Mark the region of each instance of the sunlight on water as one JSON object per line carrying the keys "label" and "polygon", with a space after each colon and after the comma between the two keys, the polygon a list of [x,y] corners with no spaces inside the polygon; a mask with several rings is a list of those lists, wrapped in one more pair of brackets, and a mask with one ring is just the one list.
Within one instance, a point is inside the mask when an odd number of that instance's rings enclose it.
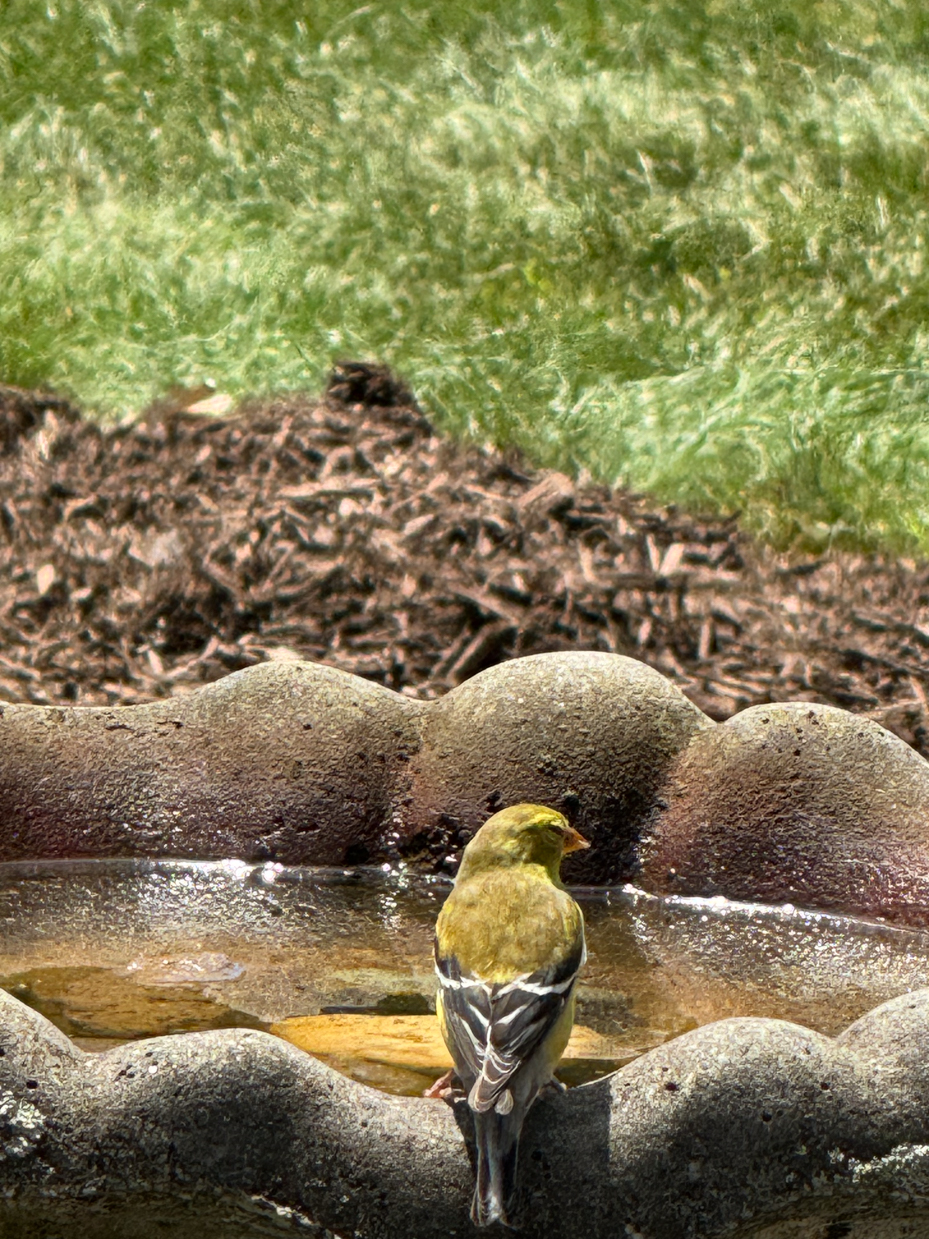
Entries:
{"label": "sunlight on water", "polygon": [[[271,1028],[359,1079],[399,1092],[415,1093],[441,1072],[443,1051],[433,1018],[432,931],[450,882],[397,870],[342,871],[238,862],[76,861],[0,864],[0,985],[37,1009],[86,1049],[104,1049],[128,1038],[227,1027]],[[881,1001],[929,983],[929,934],[833,914],[710,899],[653,897],[628,887],[576,890],[586,916],[590,957],[578,995],[577,1034],[562,1074],[574,1083],[614,1069],[643,1051],[710,1020],[741,1014],[791,1019],[831,1035]]]}

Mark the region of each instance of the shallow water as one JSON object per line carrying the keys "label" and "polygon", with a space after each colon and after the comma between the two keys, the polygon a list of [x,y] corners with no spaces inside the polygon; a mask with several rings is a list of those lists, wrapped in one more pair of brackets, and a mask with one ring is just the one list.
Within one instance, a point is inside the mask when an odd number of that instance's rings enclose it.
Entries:
{"label": "shallow water", "polygon": [[[416,1093],[442,1070],[423,1040],[432,1037],[433,981],[431,953],[433,923],[451,884],[399,871],[337,871],[227,862],[81,861],[0,865],[0,985],[38,1009],[86,1049],[103,1049],[129,1038],[231,1026],[267,1028],[291,1037],[294,1017],[327,1015],[303,1028],[312,1049],[350,1075],[393,1091]],[[729,1015],[777,1015],[832,1034],[875,1005],[901,992],[929,985],[929,934],[846,917],[711,899],[661,899],[628,888],[575,891],[585,910],[590,958],[578,994],[577,1023],[586,1029],[563,1073],[570,1082],[590,1079],[691,1028]],[[403,1018],[366,1024],[370,1014]]]}

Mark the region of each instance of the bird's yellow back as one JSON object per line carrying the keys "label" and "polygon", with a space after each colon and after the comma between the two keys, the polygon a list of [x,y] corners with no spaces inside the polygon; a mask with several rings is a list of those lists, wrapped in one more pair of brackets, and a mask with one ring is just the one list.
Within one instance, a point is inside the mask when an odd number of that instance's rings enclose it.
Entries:
{"label": "bird's yellow back", "polygon": [[541,866],[521,865],[507,870],[492,869],[476,874],[455,887],[439,915],[436,930],[442,956],[454,955],[463,971],[490,983],[505,983],[544,967],[560,964],[572,954],[583,931],[583,914],[568,892],[554,884]]}

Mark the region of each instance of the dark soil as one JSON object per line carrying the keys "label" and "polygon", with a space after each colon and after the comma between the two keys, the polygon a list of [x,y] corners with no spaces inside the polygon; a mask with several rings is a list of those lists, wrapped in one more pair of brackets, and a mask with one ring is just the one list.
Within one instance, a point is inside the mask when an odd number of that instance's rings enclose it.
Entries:
{"label": "dark soil", "polygon": [[875,718],[928,754],[929,566],[844,553],[799,562],[758,547],[732,519],[704,518],[528,466],[516,456],[458,446],[436,437],[407,389],[383,368],[347,363],[337,368],[322,401],[292,396],[245,405],[234,419],[196,417],[167,400],[136,425],[106,429],[55,396],[0,388],[0,700],[46,703],[129,703],[177,693],[268,658],[320,659],[413,696],[431,698],[497,661],[546,650],[595,649],[633,655],[660,669],[717,721],[749,705],[795,699],[831,703]]}

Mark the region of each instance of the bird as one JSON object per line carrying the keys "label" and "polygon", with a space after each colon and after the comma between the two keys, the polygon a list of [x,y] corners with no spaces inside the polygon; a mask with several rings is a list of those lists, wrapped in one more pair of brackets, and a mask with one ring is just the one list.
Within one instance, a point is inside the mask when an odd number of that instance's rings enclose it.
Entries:
{"label": "bird", "polygon": [[473,1114],[477,1151],[476,1183],[471,1210],[471,1221],[482,1227],[497,1222],[514,1229],[519,1136],[527,1113],[542,1089],[561,1087],[552,1075],[569,1039],[574,1018],[576,976],[586,960],[583,912],[559,880],[562,856],[590,846],[560,812],[542,805],[520,804],[500,810],[486,821],[465,848],[455,884],[437,919],[434,952],[438,984],[436,1006],[442,1032]]}

